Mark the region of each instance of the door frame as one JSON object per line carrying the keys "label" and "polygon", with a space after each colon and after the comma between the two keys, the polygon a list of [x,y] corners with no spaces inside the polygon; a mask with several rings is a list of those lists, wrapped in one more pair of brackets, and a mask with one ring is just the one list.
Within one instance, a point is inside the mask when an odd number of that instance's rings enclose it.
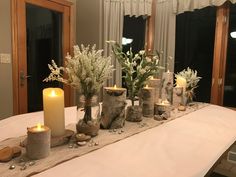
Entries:
{"label": "door frame", "polygon": [[[27,70],[26,35],[26,3],[28,3],[39,6],[43,7],[63,13],[63,29],[63,41],[62,45],[63,51],[62,50],[63,56],[63,64],[65,61],[65,57],[67,52],[72,52],[72,47],[74,43],[74,32],[73,15],[74,11],[73,3],[69,2],[65,0],[11,0],[11,9],[12,41],[12,56],[13,60],[12,64],[13,88],[13,115],[20,114],[28,112],[27,82],[25,81],[24,85],[20,87],[20,75],[19,73],[22,69],[25,74],[27,74]],[[73,102],[72,97],[72,92],[70,87],[66,85],[62,85],[65,92],[65,106],[71,106]]]}

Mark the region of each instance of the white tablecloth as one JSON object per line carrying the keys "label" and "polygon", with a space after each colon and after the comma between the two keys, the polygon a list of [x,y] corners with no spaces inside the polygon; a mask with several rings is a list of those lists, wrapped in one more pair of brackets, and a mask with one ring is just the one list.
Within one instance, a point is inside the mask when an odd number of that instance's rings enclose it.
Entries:
{"label": "white tablecloth", "polygon": [[[199,110],[164,124],[110,145],[59,165],[36,175],[38,177],[50,177],[54,176],[61,177],[203,177],[222,154],[233,144],[236,139],[236,112],[219,106],[210,105]],[[33,113],[16,116],[0,121],[0,140],[26,134],[26,126],[32,126],[39,122],[43,123],[43,116],[42,112]],[[66,108],[66,124],[72,123],[76,121],[75,114],[75,107]]]}

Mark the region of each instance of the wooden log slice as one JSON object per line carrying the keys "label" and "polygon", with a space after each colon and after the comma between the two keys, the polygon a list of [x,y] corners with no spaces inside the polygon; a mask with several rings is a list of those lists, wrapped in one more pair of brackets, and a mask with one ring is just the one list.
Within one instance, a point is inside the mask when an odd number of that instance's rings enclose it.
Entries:
{"label": "wooden log slice", "polygon": [[0,150],[0,162],[6,162],[10,161],[13,157],[13,155],[14,153],[12,148],[7,146],[8,147],[4,147],[4,148]]}

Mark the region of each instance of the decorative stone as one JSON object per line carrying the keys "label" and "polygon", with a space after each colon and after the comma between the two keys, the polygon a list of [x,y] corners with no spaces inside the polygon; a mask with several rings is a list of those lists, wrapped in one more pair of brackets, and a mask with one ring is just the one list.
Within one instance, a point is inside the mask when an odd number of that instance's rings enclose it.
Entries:
{"label": "decorative stone", "polygon": [[9,169],[11,170],[15,169],[15,165],[10,165]]}
{"label": "decorative stone", "polygon": [[154,113],[154,105],[155,89],[153,87],[149,87],[147,86],[141,89],[140,100],[140,104],[142,107],[142,113],[144,117],[153,117]]}
{"label": "decorative stone", "polygon": [[80,141],[82,142],[78,142],[76,143],[80,146],[83,146],[87,144],[87,142],[85,141]]}
{"label": "decorative stone", "polygon": [[134,106],[129,106],[127,107],[126,120],[129,121],[134,122],[138,122],[142,121],[142,108],[140,106],[136,105]]}
{"label": "decorative stone", "polygon": [[63,145],[69,142],[70,138],[73,136],[74,132],[74,131],[67,129],[65,130],[65,134],[61,136],[55,137],[51,137],[51,147],[55,147],[58,146]]}
{"label": "decorative stone", "polygon": [[164,112],[161,116],[164,120],[167,120],[170,116],[170,111],[166,111],[168,112]]}
{"label": "decorative stone", "polygon": [[21,167],[20,170],[22,170],[22,171],[27,169],[27,166],[25,165]]}
{"label": "decorative stone", "polygon": [[164,118],[160,115],[154,115],[154,119],[158,121],[162,121],[163,119]]}
{"label": "decorative stone", "polygon": [[105,129],[110,129],[121,128],[124,126],[125,122],[125,108],[127,103],[126,102],[126,94],[127,90],[124,88],[109,87],[105,87],[103,91],[103,101],[101,117],[101,127]]}
{"label": "decorative stone", "polygon": [[179,111],[186,111],[186,107],[182,105],[181,104],[178,108]]}
{"label": "decorative stone", "polygon": [[25,162],[25,159],[24,158],[20,158],[19,161],[19,163]]}
{"label": "decorative stone", "polygon": [[97,120],[85,122],[81,119],[81,121],[80,119],[76,125],[76,128],[78,133],[83,133],[87,135],[90,135],[92,137],[97,136],[100,126],[99,122]]}
{"label": "decorative stone", "polygon": [[94,145],[97,146],[100,144],[97,142],[95,142]]}
{"label": "decorative stone", "polygon": [[91,137],[90,135],[86,135],[82,133],[78,133],[80,134],[76,134],[75,138],[77,142],[88,141],[92,138]]}
{"label": "decorative stone", "polygon": [[12,148],[7,146],[8,147],[4,147],[4,148],[0,150],[0,162],[6,162],[10,161],[13,157],[14,153]]}
{"label": "decorative stone", "polygon": [[69,148],[73,148],[73,144],[69,144],[68,147]]}
{"label": "decorative stone", "polygon": [[34,161],[30,161],[29,164],[29,166],[31,166],[35,165],[36,162]]}

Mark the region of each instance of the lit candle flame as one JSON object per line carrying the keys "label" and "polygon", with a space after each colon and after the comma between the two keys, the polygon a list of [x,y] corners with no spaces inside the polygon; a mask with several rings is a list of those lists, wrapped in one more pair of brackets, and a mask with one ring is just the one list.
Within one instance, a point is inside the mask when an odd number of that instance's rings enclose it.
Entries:
{"label": "lit candle flame", "polygon": [[40,131],[42,130],[42,126],[39,122],[37,125],[37,130]]}
{"label": "lit candle flame", "polygon": [[170,73],[169,69],[168,68],[167,73]]}
{"label": "lit candle flame", "polygon": [[148,88],[148,85],[146,85],[145,88]]}
{"label": "lit candle flame", "polygon": [[150,79],[154,79],[153,75],[152,77],[151,75]]}
{"label": "lit candle flame", "polygon": [[161,103],[163,105],[169,105],[170,104],[168,100],[166,99],[164,100],[162,100]]}
{"label": "lit candle flame", "polygon": [[114,86],[114,89],[117,89],[116,83]]}
{"label": "lit candle flame", "polygon": [[52,90],[50,94],[50,96],[55,97],[56,95],[56,94],[55,90]]}

